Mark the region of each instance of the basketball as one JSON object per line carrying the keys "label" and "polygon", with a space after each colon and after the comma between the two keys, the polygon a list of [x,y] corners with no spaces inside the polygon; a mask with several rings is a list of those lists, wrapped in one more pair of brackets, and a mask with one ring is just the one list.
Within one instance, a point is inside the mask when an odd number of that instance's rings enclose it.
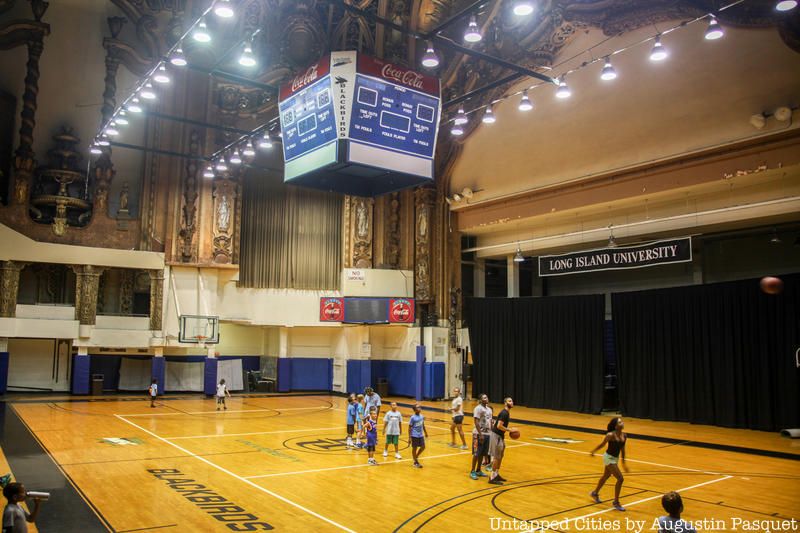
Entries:
{"label": "basketball", "polygon": [[782,292],[783,288],[783,282],[780,278],[768,276],[761,279],[760,284],[761,289],[764,293],[771,294],[778,294]]}
{"label": "basketball", "polygon": [[509,430],[509,435],[512,439],[516,440],[519,439],[521,434],[519,430],[515,428],[513,428]]}

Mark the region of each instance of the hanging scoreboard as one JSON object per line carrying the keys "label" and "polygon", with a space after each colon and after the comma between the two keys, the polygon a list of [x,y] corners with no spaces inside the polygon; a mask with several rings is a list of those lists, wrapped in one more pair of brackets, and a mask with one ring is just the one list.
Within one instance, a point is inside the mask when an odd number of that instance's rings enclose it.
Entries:
{"label": "hanging scoreboard", "polygon": [[441,109],[440,84],[438,79],[355,52],[333,52],[281,87],[279,107],[284,146],[285,182],[361,196],[373,196],[430,182],[433,178],[433,163]]}

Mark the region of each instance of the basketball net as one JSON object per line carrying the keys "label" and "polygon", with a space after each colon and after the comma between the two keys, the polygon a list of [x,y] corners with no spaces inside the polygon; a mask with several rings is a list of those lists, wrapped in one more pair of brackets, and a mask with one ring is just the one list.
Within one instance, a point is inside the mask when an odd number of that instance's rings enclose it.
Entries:
{"label": "basketball net", "polygon": [[206,341],[208,337],[203,335],[198,335],[195,337],[201,349],[205,350],[206,348]]}

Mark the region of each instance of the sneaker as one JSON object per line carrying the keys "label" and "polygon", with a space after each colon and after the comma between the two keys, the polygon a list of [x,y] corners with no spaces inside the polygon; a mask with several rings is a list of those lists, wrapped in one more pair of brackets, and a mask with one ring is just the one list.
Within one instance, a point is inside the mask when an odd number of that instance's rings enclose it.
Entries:
{"label": "sneaker", "polygon": [[473,480],[477,480],[478,478],[478,474],[476,472],[472,471],[471,473],[470,471],[470,478]]}
{"label": "sneaker", "polygon": [[397,459],[402,459],[402,456],[398,453],[396,453],[394,457]]}
{"label": "sneaker", "polygon": [[383,457],[388,457],[388,451],[384,450],[383,455],[382,453]]}
{"label": "sneaker", "polygon": [[476,474],[479,477],[488,477],[488,475],[481,471],[477,471]]}
{"label": "sneaker", "polygon": [[494,478],[489,480],[488,482],[489,484],[498,485],[503,485],[503,482],[498,479],[496,477]]}
{"label": "sneaker", "polygon": [[485,467],[484,467],[486,471],[491,472],[492,470],[492,466],[490,465],[485,465]]}
{"label": "sneaker", "polygon": [[623,512],[627,510],[617,501],[616,501],[612,503],[613,507],[613,508],[619,511],[621,511]]}
{"label": "sneaker", "polygon": [[416,468],[422,468],[422,465],[419,463],[414,462],[412,466]]}
{"label": "sneaker", "polygon": [[9,473],[0,477],[0,487],[5,488],[11,481],[11,474]]}
{"label": "sneaker", "polygon": [[507,480],[498,474],[498,475],[494,478],[502,482],[506,482]]}
{"label": "sneaker", "polygon": [[599,497],[598,493],[594,491],[593,490],[590,494],[590,496],[594,501],[594,502],[599,504],[603,502],[601,500]]}
{"label": "sneaker", "polygon": [[467,445],[463,444],[465,445],[461,445],[460,448],[461,450],[465,450],[468,449]]}
{"label": "sneaker", "polygon": [[368,464],[372,466],[379,466],[379,464],[376,460],[372,459],[368,461]]}

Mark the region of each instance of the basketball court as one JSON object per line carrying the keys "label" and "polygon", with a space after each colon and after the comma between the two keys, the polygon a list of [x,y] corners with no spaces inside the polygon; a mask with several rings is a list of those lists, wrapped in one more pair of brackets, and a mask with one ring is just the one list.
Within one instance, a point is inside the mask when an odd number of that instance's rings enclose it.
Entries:
{"label": "basketball court", "polygon": [[[620,501],[628,510],[624,514],[611,508],[612,483],[601,491],[602,504],[594,504],[588,496],[603,469],[600,457],[586,453],[601,440],[607,417],[520,408],[512,411],[512,424],[520,428],[523,437],[509,443],[503,467],[505,486],[492,486],[469,478],[470,451],[450,447],[447,404],[427,402],[423,411],[430,436],[420,469],[411,468],[410,449],[401,438],[401,460],[381,457],[382,445],[376,451],[379,467],[366,466],[367,452],[345,449],[345,398],[326,395],[243,395],[230,399],[227,411],[216,411],[213,401],[194,396],[167,396],[153,410],[142,396],[93,399],[70,398],[24,399],[9,402],[6,419],[19,417],[41,450],[7,458],[15,475],[35,480],[29,457],[46,454],[69,483],[73,485],[97,518],[83,531],[256,531],[260,530],[365,531],[455,531],[521,530],[520,520],[556,531],[646,531],[662,513],[660,498],[665,491],[678,490],[684,498],[686,520],[705,522],[708,529],[729,530],[751,524],[754,531],[787,530],[780,521],[800,519],[800,449],[796,442],[763,432],[627,419],[629,467]],[[397,399],[407,422],[412,400]]]}

